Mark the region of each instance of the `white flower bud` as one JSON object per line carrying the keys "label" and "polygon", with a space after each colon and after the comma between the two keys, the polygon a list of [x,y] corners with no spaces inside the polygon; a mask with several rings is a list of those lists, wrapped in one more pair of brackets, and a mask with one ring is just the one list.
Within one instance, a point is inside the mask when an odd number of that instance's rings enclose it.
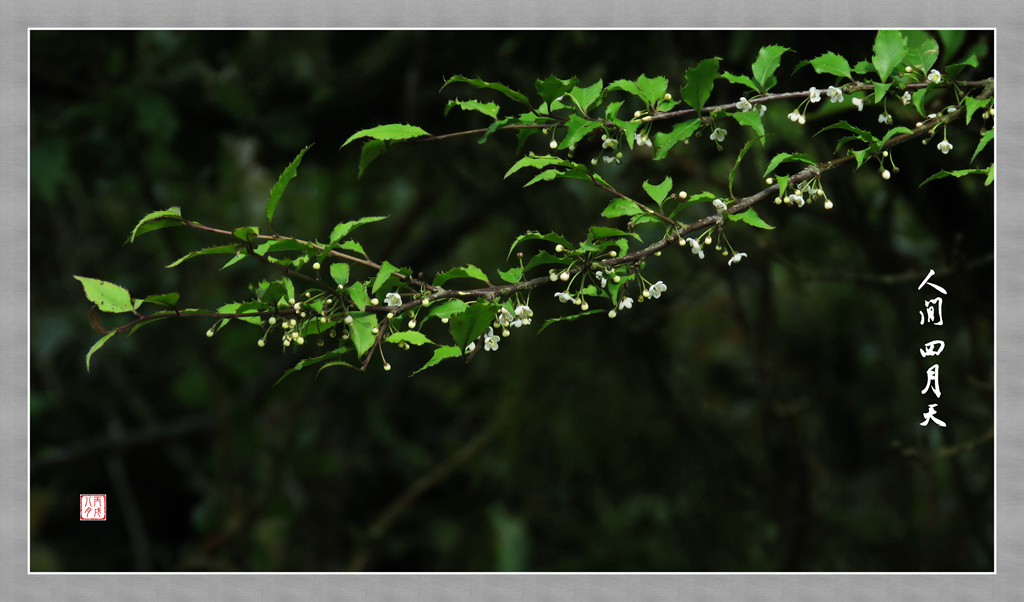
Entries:
{"label": "white flower bud", "polygon": [[549,280],[553,282],[558,280],[559,279],[559,275],[555,272],[551,272],[550,274],[549,272]]}
{"label": "white flower bud", "polygon": [[614,319],[617,315],[617,314],[616,310],[613,309],[608,312],[608,316],[610,319]]}
{"label": "white flower bud", "polygon": [[343,321],[347,325],[351,325],[354,321],[353,317],[350,315],[346,315]]}
{"label": "white flower bud", "polygon": [[569,274],[566,270],[566,272],[562,272],[558,277],[560,280],[564,282],[569,280]]}
{"label": "white flower bud", "polygon": [[379,304],[379,299],[374,297],[375,298],[371,298],[370,303],[371,301],[371,305],[376,306]]}
{"label": "white flower bud", "polygon": [[581,311],[585,311],[584,312],[589,310],[589,305],[587,302],[583,302],[580,306]]}
{"label": "white flower bud", "polygon": [[883,179],[888,180],[890,179],[891,175],[889,171],[890,170],[883,170],[883,171],[881,175]]}
{"label": "white flower bud", "polygon": [[555,149],[559,146],[558,145],[557,141],[553,140],[551,140],[549,144],[549,146],[551,149]]}
{"label": "white flower bud", "polygon": [[687,193],[684,191],[680,191],[677,193],[677,197],[681,200],[683,200],[687,198]]}
{"label": "white flower bud", "polygon": [[271,316],[268,321],[269,325],[273,326],[274,325],[276,324],[276,318],[272,316]]}
{"label": "white flower bud", "polygon": [[641,117],[642,116],[642,112],[640,110],[636,110],[634,114],[634,119],[637,119]]}
{"label": "white flower bud", "polygon": [[614,283],[618,283],[621,281],[621,277],[618,275],[614,275],[612,279]]}
{"label": "white flower bud", "polygon": [[377,326],[373,327],[371,332],[375,335],[379,334],[379,327],[375,327]]}
{"label": "white flower bud", "polygon": [[391,365],[387,363],[386,362],[383,366],[383,369],[386,371],[390,371],[391,369]]}
{"label": "white flower bud", "polygon": [[265,346],[265,341],[264,339],[260,339],[257,341],[257,345],[262,348],[263,347]]}
{"label": "white flower bud", "polygon": [[448,324],[449,322],[449,318],[445,317],[444,316],[441,320],[442,324]]}
{"label": "white flower bud", "polygon": [[826,202],[824,204],[825,209],[828,210],[832,208],[833,208],[833,202],[830,200],[826,200]]}
{"label": "white flower bud", "polygon": [[415,329],[415,328],[417,324],[415,319],[411,319],[408,323],[408,328],[411,329]]}
{"label": "white flower bud", "polygon": [[389,320],[394,318],[394,313],[392,312],[388,312],[386,315],[387,319],[389,319]]}
{"label": "white flower bud", "polygon": [[565,250],[563,245],[559,244],[557,244],[555,248],[556,253],[561,253]]}
{"label": "white flower bud", "polygon": [[316,270],[320,270],[321,266],[322,265],[318,262],[315,262],[313,265],[313,269]]}
{"label": "white flower bud", "polygon": [[207,331],[206,336],[209,337],[213,337],[215,333],[214,333],[213,329],[211,329]]}

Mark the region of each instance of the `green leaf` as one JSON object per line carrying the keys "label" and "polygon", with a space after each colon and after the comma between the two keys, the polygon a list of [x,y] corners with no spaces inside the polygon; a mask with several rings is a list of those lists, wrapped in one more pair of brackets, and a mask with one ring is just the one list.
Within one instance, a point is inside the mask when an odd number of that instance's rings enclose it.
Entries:
{"label": "green leaf", "polygon": [[640,96],[648,106],[653,107],[657,106],[667,92],[668,82],[667,78],[662,76],[657,76],[653,78],[648,78],[645,74],[641,74],[636,81]]}
{"label": "green leaf", "polygon": [[259,227],[250,226],[248,227],[239,227],[234,229],[232,233],[235,237],[246,242],[250,242],[256,238],[259,234]]}
{"label": "green leaf", "polygon": [[349,327],[352,341],[356,350],[357,356],[362,357],[366,351],[372,347],[376,339],[377,335],[373,333],[373,328],[378,326],[376,314],[358,313],[356,314],[350,314],[353,319],[352,323]]}
{"label": "green leaf", "polygon": [[517,267],[509,269],[508,271],[497,270],[499,277],[504,281],[508,283],[513,284],[520,282],[522,279],[524,268]]}
{"label": "green leaf", "polygon": [[512,251],[521,243],[532,240],[542,240],[557,244],[561,244],[567,249],[573,248],[567,239],[556,233],[543,234],[531,232],[525,234],[518,236],[511,245],[510,250],[506,259],[511,256]]}
{"label": "green leaf", "polygon": [[512,174],[525,167],[530,167],[539,169],[553,165],[564,166],[570,162],[557,156],[547,155],[540,156],[530,155],[522,158],[515,163],[504,175],[505,180]]}
{"label": "green leaf", "polygon": [[912,130],[906,127],[902,126],[898,126],[893,128],[886,132],[879,144],[880,148],[885,146],[885,145],[892,136],[905,133],[912,133]]}
{"label": "green leaf", "polygon": [[817,163],[814,159],[807,155],[799,153],[777,153],[769,163],[765,170],[763,175],[766,176],[771,173],[781,164],[787,162],[803,162],[813,165]]}
{"label": "green leaf", "polygon": [[564,150],[582,139],[589,133],[602,126],[599,121],[587,120],[573,113],[566,124],[566,134],[557,147]]}
{"label": "green leaf", "polygon": [[370,300],[365,285],[362,281],[357,281],[351,285],[346,289],[349,293],[350,298],[360,311],[365,311],[366,306],[370,304]]}
{"label": "green leaf", "polygon": [[498,305],[482,301],[478,301],[470,306],[463,312],[452,317],[450,323],[451,333],[455,342],[459,349],[465,349],[469,343],[475,340],[490,327],[498,310]]}
{"label": "green leaf", "polygon": [[662,183],[658,185],[653,185],[646,181],[641,184],[643,188],[651,198],[653,200],[660,206],[672,189],[673,183],[672,178],[667,176]]}
{"label": "green leaf", "polygon": [[744,112],[731,112],[727,114],[741,125],[751,127],[756,133],[759,138],[763,141],[765,135],[764,128],[760,115],[756,110]]}
{"label": "green leaf", "polygon": [[900,32],[907,38],[907,53],[904,59],[904,63],[917,67],[926,73],[932,68],[938,57],[938,53],[939,49],[937,41],[924,31],[916,30],[910,30]]}
{"label": "green leaf", "polygon": [[704,59],[694,67],[687,70],[685,75],[687,83],[681,90],[681,99],[694,109],[701,110],[711,94],[715,80],[718,76],[719,58]]}
{"label": "green leaf", "polygon": [[112,337],[116,334],[116,331],[111,331],[98,340],[90,349],[87,354],[85,360],[87,368],[87,372],[90,371],[90,364],[91,356],[98,350]]}
{"label": "green leaf", "polygon": [[228,245],[223,245],[215,247],[211,247],[191,252],[165,267],[170,268],[174,267],[187,260],[198,256],[212,254],[222,254],[235,253],[237,249],[237,245],[233,244]]}
{"label": "green leaf", "polygon": [[834,129],[840,129],[849,131],[855,133],[857,137],[870,145],[876,145],[879,141],[874,135],[867,131],[851,125],[845,121],[841,121],[841,122],[827,126],[818,131],[819,134],[827,130]]}
{"label": "green leaf", "polygon": [[901,64],[908,50],[907,41],[903,34],[895,30],[882,30],[877,33],[873,47],[872,63],[880,78],[881,82],[885,82],[895,68]]}
{"label": "green leaf", "polygon": [[344,287],[348,282],[350,275],[350,266],[346,263],[342,263],[332,263],[330,266],[329,271],[332,278],[338,285]]}
{"label": "green leaf", "polygon": [[608,85],[605,91],[624,91],[639,97],[640,93],[639,87],[637,86],[636,82],[628,80],[617,80]]}
{"label": "green leaf", "polygon": [[600,78],[596,83],[588,87],[584,88],[577,86],[568,94],[574,100],[581,111],[585,114],[594,103],[600,97],[603,90],[603,83]]}
{"label": "green leaf", "polygon": [[938,30],[937,32],[942,42],[943,50],[943,58],[945,63],[951,63],[953,59],[965,40],[966,34],[965,30]]}
{"label": "green leaf", "polygon": [[848,61],[843,57],[831,52],[828,52],[810,61],[810,63],[817,73],[822,74],[830,74],[839,77],[843,77],[853,79]]}
{"label": "green leaf", "polygon": [[[310,366],[318,364],[330,359],[341,356],[344,352],[348,350],[345,346],[328,352],[316,357],[302,359],[282,374],[274,384],[274,387],[292,374]],[[332,365],[344,364],[342,365],[348,365],[343,362],[336,362]]]}
{"label": "green leaf", "polygon": [[624,216],[630,216],[642,213],[642,210],[632,200],[620,198],[613,198],[601,214],[605,218],[612,218]]}
{"label": "green leaf", "polygon": [[300,151],[296,157],[282,173],[278,180],[273,187],[265,206],[268,222],[272,223],[275,212],[281,197],[288,184],[297,174],[297,169],[305,153],[311,148],[312,144]]}
{"label": "green leaf", "polygon": [[877,103],[881,102],[892,85],[892,83],[875,83],[874,96],[874,102]]}
{"label": "green leaf", "polygon": [[458,267],[436,275],[432,284],[439,287],[449,280],[455,278],[473,278],[484,282],[489,285],[491,285],[483,271],[471,264],[464,267]]}
{"label": "green leaf", "polygon": [[775,228],[762,220],[757,214],[754,209],[750,208],[743,212],[734,214],[726,213],[729,218],[734,221],[740,221],[759,228],[766,229],[773,229]]}
{"label": "green leaf", "polygon": [[497,119],[499,107],[496,103],[484,103],[474,100],[468,100],[464,101],[457,99],[449,101],[444,110],[444,115],[447,116],[451,108],[457,106],[463,110],[468,111],[477,111],[493,119]]}
{"label": "green leaf", "polygon": [[966,123],[970,123],[973,113],[979,109],[987,107],[991,102],[992,99],[988,99],[980,100],[974,97],[969,96],[964,99],[966,106]]}
{"label": "green leaf", "polygon": [[782,55],[786,52],[792,51],[790,49],[782,46],[773,45],[761,48],[755,61],[752,66],[753,75],[755,79],[760,85],[759,91],[766,92],[772,88],[778,82],[774,74],[780,65]]}
{"label": "green leaf", "polygon": [[173,307],[178,301],[180,297],[179,293],[175,292],[165,294],[151,295],[146,297],[141,301],[148,303],[152,303],[168,307]]}
{"label": "green leaf", "polygon": [[449,318],[454,315],[464,312],[469,306],[467,303],[459,299],[453,299],[431,306],[427,317]]}
{"label": "green leaf", "polygon": [[659,160],[663,159],[671,148],[676,144],[687,139],[699,128],[701,123],[700,119],[692,119],[674,126],[670,132],[666,133],[656,133],[654,142],[657,149],[654,159]]}
{"label": "green leaf", "polygon": [[626,141],[630,149],[632,149],[634,144],[634,140],[636,132],[643,123],[640,121],[625,121],[617,118],[613,118],[612,121],[618,127],[623,130],[623,137]]}
{"label": "green leaf", "polygon": [[562,80],[552,75],[543,80],[537,80],[536,85],[536,89],[539,95],[550,107],[556,99],[565,95],[571,91],[579,81],[575,76],[567,80]]}
{"label": "green leaf", "polygon": [[352,221],[349,221],[340,223],[333,228],[330,237],[332,243],[336,242],[348,235],[354,229],[364,224],[380,221],[387,218],[387,216],[371,216]]}
{"label": "green leaf", "polygon": [[135,237],[147,232],[166,227],[170,227],[184,225],[184,221],[181,216],[181,212],[180,207],[173,207],[168,210],[164,210],[152,212],[143,217],[134,228],[129,238],[129,242],[134,242]]}
{"label": "green leaf", "polygon": [[455,346],[442,346],[435,349],[431,358],[419,369],[411,374],[415,374],[435,365],[446,359],[456,357],[460,357],[463,353],[462,348]]}
{"label": "green leaf", "polygon": [[589,230],[588,238],[591,240],[597,240],[603,238],[626,236],[629,236],[640,240],[639,236],[634,233],[627,232],[619,229],[600,226],[592,226]]}
{"label": "green leaf", "polygon": [[569,265],[572,263],[572,259],[568,257],[555,256],[546,251],[541,251],[532,257],[524,268],[524,271],[528,271],[534,267],[541,265],[549,265],[553,264],[562,265]]}
{"label": "green leaf", "polygon": [[617,119],[617,114],[621,107],[624,103],[624,101],[617,101],[611,103],[607,105],[606,109],[605,114],[606,119]]}
{"label": "green leaf", "polygon": [[988,144],[994,137],[994,129],[989,129],[982,135],[971,159],[971,163],[975,160],[977,156]]}
{"label": "green leaf", "polygon": [[73,276],[82,283],[84,291],[88,299],[98,306],[100,310],[109,313],[121,313],[133,311],[139,306],[132,300],[128,291],[119,285],[96,279],[78,276]]}
{"label": "green leaf", "polygon": [[387,148],[387,143],[380,140],[370,140],[364,144],[361,151],[357,179],[360,179],[371,162],[386,152]]}
{"label": "green leaf", "polygon": [[342,146],[343,148],[354,140],[364,137],[370,137],[376,140],[402,140],[414,138],[422,136],[429,136],[430,134],[417,126],[401,124],[387,124],[361,130],[350,136]]}
{"label": "green leaf", "polygon": [[745,75],[736,75],[729,72],[725,72],[720,76],[731,83],[744,85],[750,90],[755,92],[759,91],[758,85],[749,77]]}
{"label": "green leaf", "polygon": [[920,186],[922,186],[931,181],[951,176],[959,178],[969,175],[978,174],[988,174],[991,167],[990,168],[980,169],[969,169],[949,171],[941,171],[929,177],[922,182]]}
{"label": "green leaf", "polygon": [[404,342],[413,345],[433,344],[432,341],[420,332],[411,330],[409,331],[405,331],[393,333],[387,338],[387,342],[395,344]]}
{"label": "green leaf", "polygon": [[394,273],[399,271],[399,268],[391,264],[385,260],[381,265],[372,287],[372,293],[376,293],[381,287]]}
{"label": "green leaf", "polygon": [[550,325],[557,322],[569,321],[573,321],[587,315],[604,312],[606,310],[598,309],[594,309],[583,312],[556,318],[551,318],[545,321],[545,322],[538,331],[538,335],[545,330]]}
{"label": "green leaf", "polygon": [[730,171],[728,182],[728,185],[730,196],[733,196],[733,184],[735,175],[744,156],[753,145],[759,141],[763,142],[763,138],[754,138],[747,141],[739,153],[733,167]]}
{"label": "green leaf", "polygon": [[453,83],[466,83],[478,88],[495,90],[516,101],[526,106],[530,106],[528,98],[523,94],[514,90],[503,84],[486,82],[478,78],[470,79],[464,77],[460,75],[455,75],[448,79],[442,87],[441,90]]}
{"label": "green leaf", "polygon": [[309,253],[317,252],[317,248],[308,243],[303,242],[293,239],[279,239],[265,242],[255,247],[254,252],[260,256],[264,256],[268,253],[287,251],[301,251]]}

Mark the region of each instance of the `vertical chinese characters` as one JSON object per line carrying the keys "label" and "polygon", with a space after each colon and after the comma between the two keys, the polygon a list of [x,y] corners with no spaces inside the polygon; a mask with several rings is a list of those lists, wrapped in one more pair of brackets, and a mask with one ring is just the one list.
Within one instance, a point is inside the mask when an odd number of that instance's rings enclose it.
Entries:
{"label": "vertical chinese characters", "polygon": [[[919,312],[921,320],[920,325],[930,324],[936,326],[943,326],[942,309],[943,297],[939,296],[924,301],[925,309]],[[926,374],[927,381],[921,393],[926,394],[930,391],[934,394],[936,399],[942,398],[939,382],[939,364],[935,363],[927,369]],[[944,340],[931,340],[920,351],[922,358],[939,356],[945,347]],[[931,421],[942,427],[946,426],[945,422],[935,417],[937,403],[928,404],[928,412],[923,414],[924,420],[920,425],[925,426]],[[935,273],[933,269],[928,274],[917,288],[921,291],[926,284],[932,287],[944,296],[948,292],[940,286],[929,281]]]}

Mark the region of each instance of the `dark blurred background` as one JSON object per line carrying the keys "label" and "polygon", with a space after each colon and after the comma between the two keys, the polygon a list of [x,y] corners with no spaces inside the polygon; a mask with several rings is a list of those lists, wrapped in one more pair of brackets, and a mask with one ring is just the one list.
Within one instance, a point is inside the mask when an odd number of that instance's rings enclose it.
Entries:
{"label": "dark blurred background", "polygon": [[[534,98],[534,80],[552,74],[589,83],[665,74],[677,99],[685,70],[706,57],[722,57],[721,70],[747,75],[761,45],[786,45],[777,92],[834,84],[808,67],[789,76],[798,62],[832,50],[854,61],[871,58],[873,31],[401,31],[33,31],[30,38],[31,192],[30,542],[32,571],[992,571],[993,561],[994,194],[979,175],[918,185],[932,173],[967,167],[981,131],[981,117],[949,127],[950,155],[915,141],[893,151],[900,172],[885,182],[872,164],[830,171],[821,179],[835,209],[757,206],[772,232],[732,225],[728,239],[749,258],[731,267],[711,250],[703,262],[677,246],[648,262],[646,277],[667,283],[668,293],[612,319],[594,315],[536,332],[543,320],[570,312],[543,287],[530,298],[537,320],[468,364],[454,359],[410,378],[430,351],[385,349],[393,369],[303,371],[271,386],[299,356],[256,344],[260,330],[238,323],[207,339],[208,320],[163,320],[97,351],[87,374],[83,358],[98,336],[77,274],[123,284],[137,297],[178,290],[183,307],[213,307],[247,298],[247,284],[274,274],[246,260],[222,271],[223,256],[199,257],[171,270],[163,267],[189,251],[222,241],[181,228],[159,230],[123,244],[139,218],[151,211],[179,205],[187,218],[221,228],[264,224],[263,204],[279,174],[303,147],[314,142],[276,212],[276,231],[322,241],[336,223],[368,215],[391,216],[355,232],[371,257],[428,274],[470,262],[492,274],[507,267],[508,244],[526,230],[556,231],[578,241],[599,216],[609,196],[576,180],[521,187],[533,174],[502,176],[515,159],[515,136],[498,133],[483,147],[472,137],[394,148],[357,181],[358,143],[338,149],[353,132],[383,123],[412,123],[436,134],[487,126],[486,116],[443,108],[450,98],[495,100],[505,116],[522,109],[495,92],[442,83],[455,74],[502,82]],[[600,172],[622,192],[644,199],[641,182],[672,176],[678,189],[727,195],[729,172],[748,135],[729,119],[722,153],[703,137],[656,163],[641,150]],[[842,132],[813,133],[839,118],[879,133],[877,104],[858,114],[847,100],[838,118],[826,101],[813,107],[803,128],[785,118],[796,104],[772,103],[765,118],[768,146],[751,148],[735,177],[738,197],[760,190],[765,163],[778,151],[831,158]],[[991,31],[942,36],[937,68],[976,53],[982,64],[961,76],[974,80],[993,76]],[[936,291],[916,288],[931,268],[944,289],[944,326],[919,325],[919,312]],[[940,364],[939,415],[949,427],[919,426],[931,395],[921,395],[929,365]],[[80,493],[108,493],[109,520],[84,524],[75,517]],[[709,104],[737,101],[742,88],[719,80]],[[947,343],[939,358],[921,358],[919,348],[934,338]],[[897,126],[918,118],[890,100]],[[598,143],[584,142],[576,153],[582,162],[599,153]],[[536,136],[523,149],[546,153],[546,137]],[[106,327],[126,323],[122,316],[103,315]],[[971,166],[991,164],[991,145]],[[649,243],[658,231],[639,230]]]}

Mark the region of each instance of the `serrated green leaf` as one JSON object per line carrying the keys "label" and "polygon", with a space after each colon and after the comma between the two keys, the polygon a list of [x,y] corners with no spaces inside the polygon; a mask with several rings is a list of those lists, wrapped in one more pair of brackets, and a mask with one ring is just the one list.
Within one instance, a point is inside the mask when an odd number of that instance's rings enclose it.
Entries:
{"label": "serrated green leaf", "polygon": [[687,83],[681,90],[681,99],[694,109],[701,110],[711,94],[716,77],[717,79],[720,58],[704,59],[694,67],[687,70],[685,76]]}
{"label": "serrated green leaf", "polygon": [[784,53],[792,50],[782,46],[773,45],[762,47],[759,52],[758,56],[752,66],[752,71],[755,79],[760,85],[759,91],[766,92],[772,88],[777,82],[775,72],[781,64],[781,58]]}
{"label": "serrated green leaf", "polygon": [[585,114],[590,108],[600,97],[603,91],[603,83],[600,78],[596,83],[586,88],[582,88],[577,85],[568,94],[576,103],[579,108]]}
{"label": "serrated green leaf", "polygon": [[[345,347],[341,347],[327,352],[322,355],[315,357],[302,359],[293,366],[285,371],[274,384],[274,387],[292,374],[310,366],[322,363],[330,359],[341,356],[349,348]],[[333,365],[343,364],[348,365],[343,362],[335,362]]]}
{"label": "serrated green leaf", "polygon": [[428,132],[417,126],[402,124],[386,124],[358,131],[347,139],[342,147],[346,146],[354,140],[365,137],[369,137],[378,140],[402,140],[414,138],[422,136],[431,136]]}
{"label": "serrated green leaf", "polygon": [[873,46],[872,63],[882,82],[886,81],[894,69],[901,64],[908,51],[907,40],[901,32],[894,30],[882,30],[877,33]]}
{"label": "serrated green leaf", "polygon": [[727,114],[740,124],[740,125],[750,127],[754,130],[758,137],[763,142],[765,134],[763,123],[761,117],[758,112],[753,110],[745,112],[732,112]]}
{"label": "serrated green leaf", "polygon": [[442,346],[435,349],[431,358],[419,369],[411,374],[416,374],[428,368],[436,365],[446,359],[463,356],[463,350],[456,346]]}
{"label": "serrated green leaf", "polygon": [[725,79],[731,83],[743,85],[747,87],[750,91],[757,92],[759,91],[758,86],[751,78],[745,75],[738,75],[727,72],[722,72],[721,78]]}
{"label": "serrated green leaf", "polygon": [[754,209],[751,208],[739,213],[733,214],[725,213],[732,221],[740,221],[759,228],[766,229],[775,229],[764,221],[757,214]]}
{"label": "serrated green leaf", "polygon": [[882,101],[892,85],[892,83],[875,83],[874,96],[874,102],[879,103]]}
{"label": "serrated green leaf", "polygon": [[639,97],[640,95],[640,91],[636,83],[636,82],[628,80],[616,80],[607,86],[606,91],[624,91]]}
{"label": "serrated green leaf", "polygon": [[604,238],[626,236],[632,237],[641,240],[637,234],[628,232],[615,228],[599,226],[592,226],[589,229],[588,239],[593,240]]}
{"label": "serrated green leaf", "polygon": [[372,293],[376,294],[376,293],[381,287],[394,273],[399,271],[399,268],[391,264],[385,260],[381,265],[372,287]]}
{"label": "serrated green leaf", "polygon": [[982,135],[976,148],[972,156],[971,161],[972,163],[978,155],[988,144],[994,137],[994,129],[989,129]]}
{"label": "serrated green leaf", "polygon": [[541,156],[527,156],[523,157],[519,160],[508,170],[504,176],[506,179],[512,174],[523,168],[530,167],[539,169],[553,165],[565,166],[568,162],[564,159],[556,156],[547,155]]}
{"label": "serrated green leaf", "polygon": [[532,185],[538,182],[547,181],[551,181],[564,174],[562,172],[556,169],[548,169],[536,175],[524,185],[524,188]]}
{"label": "serrated green leaf", "polygon": [[606,108],[605,115],[606,119],[617,119],[617,114],[621,107],[624,103],[624,101],[614,101],[616,102],[609,103]]}
{"label": "serrated green leaf", "polygon": [[455,278],[473,278],[491,285],[484,272],[472,264],[466,266],[454,268],[442,273],[437,274],[433,280],[432,284],[439,287],[449,280]]}
{"label": "serrated green leaf", "polygon": [[608,205],[601,214],[604,217],[611,218],[636,215],[643,212],[632,200],[620,198],[615,198],[610,201]]}
{"label": "serrated green leaf", "polygon": [[449,318],[463,312],[470,306],[467,303],[459,299],[452,299],[430,306],[427,317]]}
{"label": "serrated green leaf", "polygon": [[904,59],[904,63],[914,66],[926,73],[931,69],[938,57],[938,42],[927,33],[919,30],[908,30],[900,32],[907,38],[907,53]]}
{"label": "serrated green leaf", "polygon": [[668,81],[666,77],[658,76],[649,79],[645,74],[641,74],[636,81],[640,96],[648,106],[653,107],[657,106],[667,92]]}
{"label": "serrated green leaf", "polygon": [[365,285],[362,281],[358,281],[347,287],[347,290],[351,299],[360,311],[365,311],[366,306],[370,305],[370,300]]}
{"label": "serrated green leaf", "polygon": [[759,141],[763,142],[763,138],[755,138],[747,141],[742,148],[738,155],[733,167],[730,171],[728,182],[728,187],[730,196],[733,196],[733,184],[735,175],[744,156],[753,145]]}
{"label": "serrated green leaf", "polygon": [[166,227],[170,227],[184,225],[184,221],[181,216],[181,212],[180,207],[172,207],[171,209],[152,212],[143,217],[137,224],[130,235],[128,242],[134,242],[135,237],[147,232]]}
{"label": "serrated green leaf", "polygon": [[654,143],[657,149],[654,159],[659,160],[664,159],[668,152],[674,145],[687,139],[700,127],[700,119],[692,119],[674,126],[672,130],[667,133],[656,133]]}
{"label": "serrated green leaf", "polygon": [[964,99],[966,106],[966,123],[969,124],[973,114],[975,112],[979,109],[987,107],[991,102],[992,98],[980,100],[974,97],[969,96]]}
{"label": "serrated green leaf", "polygon": [[404,342],[413,345],[433,344],[432,341],[420,332],[411,330],[409,331],[405,331],[393,333],[387,338],[387,342],[395,344]]}
{"label": "serrated green leaf", "polygon": [[329,272],[336,284],[343,287],[347,284],[350,276],[350,266],[346,263],[342,263],[333,263],[330,265]]}
{"label": "serrated green leaf", "polygon": [[148,296],[141,301],[151,303],[168,307],[173,307],[178,301],[180,297],[179,293],[175,292],[170,293],[153,295]]}
{"label": "serrated green leaf", "polygon": [[466,111],[477,111],[493,119],[497,119],[497,115],[500,107],[494,103],[485,103],[475,100],[464,100],[454,99],[449,101],[444,110],[444,115],[447,116],[451,108],[456,107]]}
{"label": "serrated green leaf", "polygon": [[938,30],[937,32],[942,42],[943,50],[944,63],[951,63],[953,59],[965,40],[966,34],[965,30]]}
{"label": "serrated green leaf", "polygon": [[235,228],[232,232],[233,236],[247,242],[254,240],[259,234],[259,227],[250,226],[248,227],[241,227]]}
{"label": "serrated green leaf", "polygon": [[278,180],[272,188],[270,196],[267,201],[265,207],[268,222],[272,223],[275,212],[281,197],[288,184],[297,174],[297,169],[304,155],[312,146],[311,144],[300,151],[296,157],[282,173]]}
{"label": "serrated green leaf", "polygon": [[558,322],[569,321],[573,321],[587,315],[591,315],[597,313],[601,313],[605,311],[600,309],[594,309],[562,317],[547,319],[538,331],[538,335],[545,330],[550,325]]}
{"label": "serrated green leaf", "polygon": [[554,264],[567,266],[572,263],[572,259],[568,257],[557,256],[553,255],[546,251],[539,251],[536,255],[532,257],[524,268],[524,271],[528,271],[534,267],[541,265],[550,265]]}
{"label": "serrated green leaf", "polygon": [[522,280],[523,268],[515,267],[517,268],[512,268],[507,271],[497,270],[499,277],[504,281],[508,283],[513,284],[520,282]]}
{"label": "serrated green leaf", "polygon": [[572,245],[562,236],[556,233],[543,234],[537,233],[529,232],[519,236],[513,241],[506,259],[511,256],[512,251],[521,243],[532,240],[542,240],[558,244],[562,244],[564,248],[571,249]]}
{"label": "serrated green leaf", "polygon": [[852,132],[857,135],[857,137],[870,145],[878,144],[878,139],[871,133],[865,130],[852,125],[845,121],[841,121],[841,122],[829,125],[822,128],[818,133],[833,129],[840,129]]}
{"label": "serrated green leaf", "polygon": [[980,174],[987,174],[991,168],[987,168],[983,169],[969,169],[949,171],[944,170],[930,176],[921,183],[920,187],[931,181],[951,176],[959,178],[969,175]]}
{"label": "serrated green leaf", "polygon": [[650,197],[654,201],[660,206],[661,204],[672,190],[673,182],[671,177],[666,176],[662,183],[657,185],[650,184],[648,181],[643,182],[642,186],[645,191]]}
{"label": "serrated green leaf", "polygon": [[781,164],[787,162],[804,162],[812,165],[817,164],[815,160],[807,155],[799,153],[777,153],[769,163],[765,170],[763,175],[766,176],[771,173]]}
{"label": "serrated green leaf", "polygon": [[528,98],[523,94],[514,90],[503,84],[486,82],[478,78],[470,79],[459,75],[455,75],[448,79],[442,87],[442,90],[449,85],[453,83],[466,83],[478,88],[495,90],[503,94],[509,98],[529,107],[530,105]]}
{"label": "serrated green leaf", "polygon": [[264,256],[269,253],[288,251],[303,251],[309,253],[315,253],[317,248],[308,243],[299,241],[294,239],[281,239],[277,240],[271,240],[263,243],[254,248],[254,251],[257,255]]}
{"label": "serrated green leaf", "polygon": [[465,349],[469,343],[475,340],[490,327],[498,310],[497,304],[482,301],[478,301],[471,305],[463,312],[450,318],[450,328],[453,339],[459,349]]}
{"label": "serrated green leaf", "polygon": [[580,141],[588,134],[601,126],[600,122],[585,119],[575,114],[572,114],[566,124],[566,134],[557,147],[560,149],[565,149]]}
{"label": "serrated green leaf", "polygon": [[912,130],[906,127],[902,126],[898,126],[887,131],[885,135],[879,143],[879,147],[884,147],[885,145],[892,136],[905,133],[912,133]]}
{"label": "serrated green leaf", "polygon": [[375,314],[360,313],[351,314],[353,321],[349,326],[351,338],[358,357],[362,357],[373,345],[378,335],[373,333],[373,329],[379,325]]}
{"label": "serrated green leaf", "polygon": [[828,52],[810,61],[810,63],[817,73],[822,74],[830,74],[839,77],[844,77],[849,79],[853,79],[848,61],[843,57],[832,52]]}
{"label": "serrated green leaf", "polygon": [[340,223],[333,228],[330,237],[331,243],[336,242],[348,235],[354,229],[362,225],[379,221],[386,219],[388,216],[371,216]]}
{"label": "serrated green leaf", "polygon": [[387,142],[379,140],[371,140],[364,143],[361,150],[357,178],[360,179],[371,162],[386,152],[387,148]]}
{"label": "serrated green leaf", "polygon": [[612,121],[618,127],[623,130],[623,137],[631,150],[633,148],[636,132],[643,123],[639,121],[624,121],[617,118],[613,118]]}
{"label": "serrated green leaf", "polygon": [[970,67],[978,68],[977,56],[972,55],[965,60],[965,61],[949,65],[945,69],[945,77],[948,79],[956,79],[965,68]]}
{"label": "serrated green leaf", "polygon": [[551,106],[557,98],[564,96],[574,88],[579,81],[575,76],[567,80],[562,80],[552,75],[543,80],[537,80],[536,85],[536,89],[538,94],[547,105]]}
{"label": "serrated green leaf", "polygon": [[113,283],[91,278],[79,276],[73,276],[82,284],[86,297],[102,311],[109,313],[121,313],[133,311],[137,306],[131,298],[129,292],[124,288]]}
{"label": "serrated green leaf", "polygon": [[87,372],[90,371],[90,364],[91,356],[97,351],[112,337],[116,334],[116,331],[111,331],[98,340],[90,349],[87,353],[85,360],[87,368]]}

